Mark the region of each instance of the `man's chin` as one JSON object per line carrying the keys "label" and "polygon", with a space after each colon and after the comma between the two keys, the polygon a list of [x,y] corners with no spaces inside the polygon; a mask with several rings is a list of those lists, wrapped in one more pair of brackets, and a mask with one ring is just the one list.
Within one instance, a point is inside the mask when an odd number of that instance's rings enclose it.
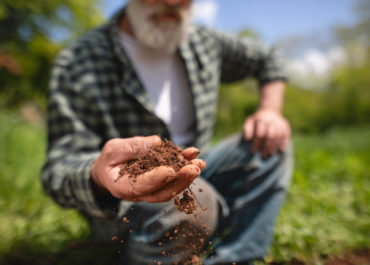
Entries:
{"label": "man's chin", "polygon": [[149,10],[141,6],[139,1],[131,1],[129,7],[128,5],[127,13],[131,22],[132,27],[138,41],[145,46],[152,49],[164,51],[167,53],[173,53],[187,37],[190,25],[189,14],[182,14],[181,12],[167,11]]}
{"label": "man's chin", "polygon": [[160,24],[168,23],[174,25],[180,25],[181,23],[181,17],[179,16],[168,14],[170,15],[163,14],[165,15],[157,15],[153,16],[151,20],[152,20],[153,23]]}

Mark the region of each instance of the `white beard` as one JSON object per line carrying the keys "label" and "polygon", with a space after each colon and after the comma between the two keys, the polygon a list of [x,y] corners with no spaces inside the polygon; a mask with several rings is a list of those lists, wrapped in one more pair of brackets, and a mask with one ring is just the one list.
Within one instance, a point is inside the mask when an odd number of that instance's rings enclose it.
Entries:
{"label": "white beard", "polygon": [[127,14],[137,40],[146,47],[162,51],[170,54],[174,53],[181,43],[187,40],[188,34],[190,29],[191,13],[189,8],[179,8],[178,11],[180,18],[180,22],[172,22],[164,21],[155,23],[149,18],[154,14],[158,13],[161,7],[161,5],[147,6],[140,0],[129,0],[127,7]]}

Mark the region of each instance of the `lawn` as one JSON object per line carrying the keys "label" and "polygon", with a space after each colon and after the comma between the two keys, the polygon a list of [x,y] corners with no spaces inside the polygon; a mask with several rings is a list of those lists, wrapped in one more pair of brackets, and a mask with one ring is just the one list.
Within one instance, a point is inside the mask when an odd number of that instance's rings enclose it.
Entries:
{"label": "lawn", "polygon": [[[370,247],[370,127],[334,129],[322,135],[302,136],[295,136],[296,164],[293,182],[277,226],[274,242],[266,261],[286,262],[295,258],[313,264],[321,264],[327,256],[344,253],[351,250]],[[72,248],[73,243],[87,240],[89,235],[88,223],[75,211],[62,209],[45,195],[40,184],[40,172],[46,147],[45,142],[46,135],[42,125],[29,123],[16,114],[1,110],[0,115],[0,249],[0,264],[105,264],[110,263],[105,253],[113,253],[111,249],[103,249],[95,246]]]}

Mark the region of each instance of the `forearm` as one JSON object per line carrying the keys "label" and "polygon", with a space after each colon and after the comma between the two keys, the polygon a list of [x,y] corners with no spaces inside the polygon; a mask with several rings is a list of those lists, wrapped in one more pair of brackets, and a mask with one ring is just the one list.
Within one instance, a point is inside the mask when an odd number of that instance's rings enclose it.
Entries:
{"label": "forearm", "polygon": [[272,110],[281,113],[282,111],[284,99],[285,87],[285,83],[286,82],[278,80],[280,81],[274,81],[266,83],[265,84],[261,86],[260,91],[259,110]]}

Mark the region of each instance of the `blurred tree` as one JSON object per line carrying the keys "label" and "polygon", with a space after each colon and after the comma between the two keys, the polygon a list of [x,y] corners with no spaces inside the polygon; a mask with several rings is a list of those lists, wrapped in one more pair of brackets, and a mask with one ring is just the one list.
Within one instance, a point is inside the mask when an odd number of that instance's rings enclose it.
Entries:
{"label": "blurred tree", "polygon": [[[338,44],[344,51],[346,60],[335,67],[328,77],[329,81],[325,87],[305,89],[303,84],[292,83],[287,86],[284,113],[291,123],[294,132],[313,133],[321,132],[336,126],[349,126],[370,123],[370,0],[356,0],[354,7],[357,17],[357,21],[354,25],[346,26],[339,26],[334,29],[334,33],[337,38]],[[258,100],[257,83],[246,80],[230,85],[221,86],[220,93],[215,135],[216,139],[240,130],[245,116],[253,112],[257,105]],[[240,31],[240,37],[253,37],[258,39],[258,34],[248,29]],[[291,43],[293,49],[300,39]]]}
{"label": "blurred tree", "polygon": [[330,93],[324,98],[325,103],[323,110],[327,115],[322,117],[321,121],[322,125],[333,123],[339,123],[345,125],[352,125],[362,123],[370,122],[370,29],[370,1],[366,0],[357,0],[354,7],[357,17],[357,22],[351,26],[340,26],[334,29],[339,43],[344,48],[347,60],[333,71],[331,77],[331,82],[328,89]]}
{"label": "blurred tree", "polygon": [[77,36],[87,29],[101,22],[102,17],[98,9],[99,0],[66,0],[62,1],[54,0],[34,0],[30,1],[20,0],[1,0],[0,5],[0,95],[2,99],[0,103],[8,106],[16,106],[25,101],[31,99],[45,98],[49,72],[53,58],[65,41],[70,40]]}

